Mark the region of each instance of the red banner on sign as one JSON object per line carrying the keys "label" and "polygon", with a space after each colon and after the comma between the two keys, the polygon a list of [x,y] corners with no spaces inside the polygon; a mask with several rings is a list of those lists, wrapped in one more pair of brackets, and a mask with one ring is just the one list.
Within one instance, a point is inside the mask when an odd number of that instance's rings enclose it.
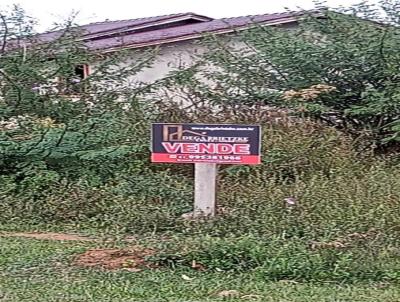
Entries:
{"label": "red banner on sign", "polygon": [[159,163],[191,163],[195,162],[199,163],[203,162],[208,163],[212,161],[213,163],[228,164],[260,164],[260,156],[254,155],[248,155],[242,156],[244,155],[237,156],[231,155],[233,156],[225,155],[209,155],[187,154],[173,154],[153,153],[151,159],[152,162]]}

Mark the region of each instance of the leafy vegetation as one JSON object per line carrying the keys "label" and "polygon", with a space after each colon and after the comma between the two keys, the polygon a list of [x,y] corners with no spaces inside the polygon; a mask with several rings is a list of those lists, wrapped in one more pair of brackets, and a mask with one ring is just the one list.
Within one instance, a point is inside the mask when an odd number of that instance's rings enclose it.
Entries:
{"label": "leafy vegetation", "polygon": [[[104,243],[71,244],[30,242],[20,239],[0,238],[0,298],[6,301],[22,301],[23,297],[39,301],[55,301],[57,293],[64,292],[62,299],[115,301],[157,299],[168,301],[191,299],[209,301],[223,299],[214,295],[220,290],[234,289],[263,301],[291,300],[304,301],[304,295],[319,301],[398,301],[399,264],[400,164],[397,154],[378,156],[370,148],[360,152],[359,141],[381,144],[396,140],[398,115],[396,71],[398,58],[397,27],[384,27],[351,17],[328,12],[326,20],[310,16],[303,20],[299,30],[264,29],[256,28],[244,34],[245,42],[261,51],[245,54],[222,46],[206,55],[207,62],[224,68],[201,73],[219,86],[212,90],[196,79],[197,67],[177,72],[155,84],[132,83],[129,79],[152,62],[155,52],[145,53],[135,66],[120,64],[130,53],[104,57],[94,73],[87,78],[74,82],[74,65],[101,59],[73,41],[79,34],[70,23],[59,39],[48,44],[36,43],[31,26],[32,22],[18,9],[7,15],[3,14],[0,37],[8,23],[11,30],[0,55],[0,225],[3,230],[70,230],[114,237],[133,235],[139,243],[157,252],[147,260],[159,266],[157,270],[141,272],[140,279],[127,272],[84,271],[69,266],[74,254],[90,247],[108,245]],[[184,165],[153,165],[149,163],[149,124],[154,121],[259,123],[263,128],[263,163],[258,166],[221,166],[218,181],[218,218],[201,221],[184,220],[181,215],[191,210],[192,196],[192,167]],[[166,88],[174,90],[191,102],[184,111],[176,103],[151,101],[152,93]],[[376,52],[378,39],[384,37],[386,63]],[[316,45],[317,32],[323,32],[326,38]],[[327,126],[326,113],[334,112],[334,117]],[[278,71],[282,69],[290,77],[287,82]],[[29,47],[13,48],[15,44],[28,43]],[[365,5],[356,11],[367,15]],[[350,34],[354,38],[350,44],[344,37]],[[317,282],[331,282],[337,285],[321,285]],[[342,283],[355,283],[343,289]],[[212,108],[203,102],[219,105]],[[54,77],[61,79],[54,85]]]}
{"label": "leafy vegetation", "polygon": [[[0,167],[3,176],[12,177],[19,187],[13,189],[26,192],[28,187],[37,186],[38,191],[65,176],[71,179],[77,179],[84,175],[93,175],[85,179],[95,185],[113,176],[123,159],[142,160],[147,154],[147,144],[148,122],[138,101],[138,94],[147,89],[141,84],[132,82],[132,77],[143,68],[150,65],[154,56],[152,52],[141,54],[135,64],[124,65],[125,61],[130,56],[123,52],[105,57],[89,52],[76,40],[80,33],[70,22],[54,33],[60,37],[47,43],[38,39],[30,26],[32,21],[24,15],[20,8],[16,7],[9,15],[2,15],[0,34],[4,38],[0,45]],[[76,70],[80,65],[89,63],[96,66],[89,77],[80,77]],[[40,173],[36,181],[31,181],[31,177]]]}
{"label": "leafy vegetation", "polygon": [[399,91],[400,42],[399,17],[399,1],[381,1],[381,5],[364,3],[353,7],[332,11],[321,8],[311,12],[305,12],[298,17],[299,26],[255,26],[254,29],[235,34],[231,39],[222,39],[211,37],[201,44],[209,49],[202,58],[204,62],[181,73],[180,85],[191,91],[190,95],[195,96],[198,101],[205,100],[215,104],[229,104],[234,108],[240,108],[244,104],[256,106],[272,106],[288,110],[299,116],[308,116],[340,129],[358,139],[381,150],[396,145],[399,139],[400,96]]}

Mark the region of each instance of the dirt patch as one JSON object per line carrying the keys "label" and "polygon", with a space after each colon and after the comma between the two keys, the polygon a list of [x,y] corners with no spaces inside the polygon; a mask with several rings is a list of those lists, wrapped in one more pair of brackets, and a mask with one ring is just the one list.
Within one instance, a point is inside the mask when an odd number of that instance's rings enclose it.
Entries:
{"label": "dirt patch", "polygon": [[128,249],[93,249],[89,250],[84,253],[77,256],[74,262],[75,265],[83,267],[96,267],[111,270],[125,269],[131,271],[140,271],[145,268],[155,267],[146,261],[146,257],[153,255],[154,251],[149,249],[145,249],[140,247],[132,247]]}
{"label": "dirt patch", "polygon": [[96,239],[94,239],[73,234],[53,233],[41,233],[37,232],[27,233],[22,232],[18,233],[13,233],[9,232],[7,233],[0,233],[0,237],[19,237],[36,239],[41,240],[45,240],[66,241],[93,241]]}

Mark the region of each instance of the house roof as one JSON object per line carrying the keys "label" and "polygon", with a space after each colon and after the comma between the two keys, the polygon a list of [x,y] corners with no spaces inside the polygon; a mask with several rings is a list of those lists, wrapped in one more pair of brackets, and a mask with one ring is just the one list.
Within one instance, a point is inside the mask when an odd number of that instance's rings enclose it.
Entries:
{"label": "house roof", "polygon": [[[122,48],[137,48],[199,38],[208,33],[221,34],[249,27],[255,23],[270,25],[288,23],[293,23],[299,15],[304,14],[300,12],[287,12],[283,13],[279,13],[237,17],[231,18],[216,19],[192,13],[186,13],[144,18],[127,20],[98,22],[85,25],[78,27],[82,34],[80,40],[91,50],[106,52],[113,51]],[[43,42],[48,42],[58,38],[62,35],[63,31],[56,31],[38,35],[37,38]]]}
{"label": "house roof", "polygon": [[[140,18],[124,20],[109,21],[109,20],[87,24],[78,27],[78,29],[82,31],[84,37],[89,36],[95,34],[105,34],[111,31],[120,30],[129,28],[133,28],[139,26],[151,25],[162,21],[169,22],[173,22],[180,18],[196,18],[200,20],[204,20],[208,21],[213,19],[211,18],[191,13],[181,13],[179,14],[174,14],[159,16]],[[43,41],[50,41],[61,36],[63,32],[61,29],[57,31],[47,32],[39,35],[38,38]]]}

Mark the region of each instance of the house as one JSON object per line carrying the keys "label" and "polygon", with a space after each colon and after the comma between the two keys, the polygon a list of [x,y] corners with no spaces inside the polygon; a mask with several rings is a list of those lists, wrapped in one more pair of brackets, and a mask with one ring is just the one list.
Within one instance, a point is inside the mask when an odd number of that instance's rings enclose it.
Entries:
{"label": "house", "polygon": [[[296,25],[296,18],[304,13],[298,12],[279,13],[217,19],[192,13],[186,13],[127,20],[98,22],[85,25],[79,27],[82,33],[81,40],[90,51],[105,54],[127,49],[141,49],[158,46],[160,47],[159,53],[153,66],[142,71],[136,80],[144,82],[151,82],[167,75],[169,71],[184,64],[190,64],[192,60],[192,55],[202,51],[195,42],[208,34],[225,35],[246,29],[257,24],[268,26],[278,26],[291,27]],[[76,67],[75,72],[78,77],[84,78],[96,67],[96,63]],[[62,31],[56,31],[38,35],[39,41],[48,42],[58,38],[62,35]],[[134,56],[131,61],[135,61]]]}

